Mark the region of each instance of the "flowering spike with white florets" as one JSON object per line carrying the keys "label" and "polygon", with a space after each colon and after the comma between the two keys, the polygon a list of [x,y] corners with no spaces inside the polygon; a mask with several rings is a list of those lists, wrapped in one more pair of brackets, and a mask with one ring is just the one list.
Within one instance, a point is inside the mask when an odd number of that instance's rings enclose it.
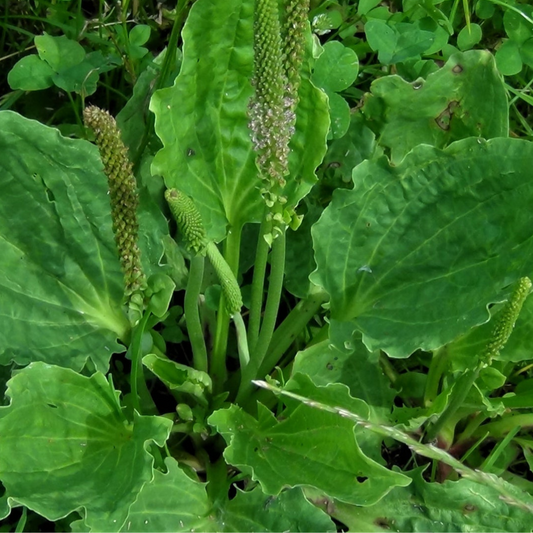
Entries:
{"label": "flowering spike with white florets", "polygon": [[281,23],[278,8],[278,0],[257,0],[255,10],[254,37],[254,76],[252,82],[256,91],[250,105],[250,127],[260,175],[264,182],[261,193],[269,210],[270,219],[274,222],[274,233],[269,236],[270,240],[282,231],[293,213],[283,207],[287,200],[283,193],[289,171],[288,165],[290,140],[295,131],[296,115],[296,108],[300,83],[300,72],[305,50],[305,41],[309,0],[286,0]]}
{"label": "flowering spike with white florets", "polygon": [[290,137],[285,115],[286,107],[284,100],[288,83],[284,69],[282,44],[277,0],[256,0],[254,31],[254,62],[255,70],[252,82],[255,89],[255,94],[250,105],[250,126],[252,133],[252,139],[257,156],[257,163],[261,173],[261,178],[267,181],[267,189],[278,184],[283,187],[288,170],[288,145]]}

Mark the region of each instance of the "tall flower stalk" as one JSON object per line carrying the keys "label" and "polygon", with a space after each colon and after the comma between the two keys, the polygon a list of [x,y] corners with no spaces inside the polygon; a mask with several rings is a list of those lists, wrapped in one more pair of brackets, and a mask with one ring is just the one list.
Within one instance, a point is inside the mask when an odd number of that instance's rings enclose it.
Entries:
{"label": "tall flower stalk", "polygon": [[283,226],[282,207],[286,200],[282,193],[289,173],[288,162],[290,150],[289,145],[291,138],[295,131],[296,111],[300,81],[300,72],[305,46],[305,30],[307,22],[308,0],[287,0],[281,22],[277,0],[256,0],[254,31],[254,75],[252,80],[255,92],[250,104],[250,126],[253,145],[257,155],[256,160],[260,176],[264,183],[262,193],[269,211],[269,216]]}
{"label": "tall flower stalk", "polygon": [[114,234],[120,260],[124,275],[125,297],[127,303],[136,308],[142,308],[142,292],[146,285],[146,281],[141,262],[141,254],[138,244],[138,223],[137,218],[138,196],[135,178],[133,174],[132,165],[128,157],[128,151],[121,139],[120,131],[113,117],[107,112],[95,106],[90,106],[84,110],[84,124],[94,132],[97,144],[104,166],[104,171],[108,179],[108,183]]}
{"label": "tall flower stalk", "polygon": [[[258,243],[252,288],[248,332],[248,345],[250,349],[250,362],[242,371],[242,378],[237,400],[242,401],[249,395],[252,388],[251,380],[256,377],[271,342],[277,319],[283,284],[285,261],[285,230],[293,215],[285,206],[287,200],[284,190],[289,174],[290,141],[295,131],[301,65],[304,57],[309,0],[284,0],[282,18],[279,13],[278,0],[256,0],[254,27],[254,75],[252,81],[255,92],[250,104],[250,131],[260,177],[263,181],[261,192],[265,201],[265,213],[260,230],[262,237]],[[262,313],[264,285],[268,257],[271,246],[269,288],[264,313]]]}

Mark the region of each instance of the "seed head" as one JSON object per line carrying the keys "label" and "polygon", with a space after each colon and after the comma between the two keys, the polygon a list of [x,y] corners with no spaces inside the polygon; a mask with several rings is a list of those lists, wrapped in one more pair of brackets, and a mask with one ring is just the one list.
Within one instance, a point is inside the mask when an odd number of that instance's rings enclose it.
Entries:
{"label": "seed head", "polygon": [[104,166],[104,171],[108,179],[108,183],[114,234],[124,275],[125,291],[126,298],[129,302],[133,295],[143,290],[146,285],[146,279],[142,267],[140,251],[138,247],[138,225],[136,212],[138,205],[138,197],[136,183],[128,156],[128,151],[121,139],[120,131],[113,117],[107,112],[95,106],[90,106],[83,111],[85,125],[95,133],[96,141]]}

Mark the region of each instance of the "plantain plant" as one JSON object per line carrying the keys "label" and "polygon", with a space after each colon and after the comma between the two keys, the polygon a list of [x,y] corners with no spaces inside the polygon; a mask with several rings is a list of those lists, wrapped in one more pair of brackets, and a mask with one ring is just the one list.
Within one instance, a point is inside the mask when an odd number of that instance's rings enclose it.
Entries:
{"label": "plantain plant", "polygon": [[[58,131],[9,111],[0,111],[0,364],[7,383],[5,406],[0,408],[0,518],[23,507],[21,529],[28,510],[78,531],[334,531],[348,527],[352,531],[483,529],[530,531],[533,513],[532,482],[511,468],[519,457],[533,465],[531,379],[525,379],[531,331],[533,250],[531,225],[533,144],[509,137],[506,89],[489,51],[457,52],[439,69],[410,83],[396,74],[377,78],[343,131],[365,154],[330,198],[316,175],[331,163],[343,134],[337,120],[340,92],[357,77],[357,56],[336,46],[321,46],[309,27],[307,0],[196,0],[183,29],[183,61],[173,86],[156,90],[149,100],[157,142],[147,142],[153,132],[122,132],[109,113],[91,105],[83,112],[88,139],[65,139]],[[132,166],[124,139],[131,139],[141,163]],[[348,61],[347,74],[334,75]]]}

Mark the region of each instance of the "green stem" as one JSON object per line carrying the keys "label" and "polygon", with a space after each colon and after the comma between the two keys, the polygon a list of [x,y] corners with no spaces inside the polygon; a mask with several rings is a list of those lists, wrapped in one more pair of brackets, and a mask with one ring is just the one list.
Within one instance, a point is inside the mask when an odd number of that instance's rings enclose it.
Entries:
{"label": "green stem", "polygon": [[83,131],[84,125],[77,106],[75,101],[72,96],[72,95],[69,91],[65,91],[68,97],[75,115],[76,121],[81,130]]}
{"label": "green stem", "polygon": [[464,464],[468,458],[484,441],[488,436],[488,432],[487,432],[479,438],[467,451],[460,459],[460,462]]}
{"label": "green stem", "polygon": [[231,483],[228,477],[228,467],[223,457],[220,457],[216,462],[212,462],[203,449],[198,453],[204,461],[207,477],[207,492],[211,502],[218,506],[227,501],[227,495],[229,487]]}
{"label": "green stem", "polygon": [[447,350],[445,347],[436,351],[433,356],[430,366],[426,383],[424,395],[424,405],[427,407],[431,405],[438,396],[440,381],[443,374],[446,369],[448,363],[447,354]]}
{"label": "green stem", "polygon": [[379,362],[384,373],[389,379],[393,386],[397,380],[399,376],[394,367],[391,363],[387,356],[383,353],[381,353],[379,358]]}
{"label": "green stem", "polygon": [[323,290],[317,290],[305,299],[300,301],[275,331],[272,337],[266,356],[259,369],[258,376],[264,376],[269,374],[297,337],[304,329],[312,318],[320,309],[323,303],[328,300],[328,296]]}
{"label": "green stem", "polygon": [[191,344],[193,355],[193,362],[195,369],[207,372],[208,368],[207,353],[202,325],[200,320],[198,302],[203,279],[205,258],[200,255],[194,255],[191,260],[187,286],[185,295],[184,306],[184,311],[189,339]]}
{"label": "green stem", "polygon": [[518,414],[520,415],[508,416],[497,421],[482,425],[473,433],[472,437],[477,438],[485,432],[489,432],[491,438],[501,438],[508,433],[514,430],[517,426],[521,426],[522,429],[527,429],[533,427],[533,414]]}
{"label": "green stem", "polygon": [[27,520],[27,509],[28,508],[24,507],[22,509],[22,513],[20,518],[15,529],[15,533],[20,533],[24,532]]}
{"label": "green stem", "polygon": [[476,369],[465,372],[457,381],[452,392],[452,397],[450,402],[447,407],[439,418],[428,430],[427,435],[427,439],[431,441],[435,438],[444,427],[454,416],[456,412],[463,404],[474,383],[479,375],[480,368],[476,368]]}
{"label": "green stem", "polygon": [[135,410],[137,410],[139,414],[142,414],[139,398],[139,391],[148,393],[144,379],[142,369],[142,339],[146,325],[151,313],[146,311],[134,331],[131,344],[128,351],[131,359],[131,370],[130,383],[132,398],[132,402]]}
{"label": "green stem", "polygon": [[252,349],[250,362],[246,368],[242,369],[242,376],[240,386],[236,402],[241,403],[249,396],[253,389],[253,385],[252,380],[255,379],[264,359],[271,341],[277,318],[283,283],[285,263],[285,233],[283,233],[274,240],[272,247],[270,276],[268,293],[263,322],[255,350]]}
{"label": "green stem", "polygon": [[[223,385],[227,378],[226,360],[230,318],[223,295],[222,293],[217,318],[217,324],[213,349],[211,357],[211,370],[210,374],[213,380],[213,385],[215,394],[221,391]],[[224,246],[224,258],[237,278],[238,274],[241,234],[242,230],[240,227],[238,230],[229,230]]]}
{"label": "green stem", "polygon": [[502,453],[508,446],[517,433],[521,430],[521,425],[516,425],[518,426],[513,427],[501,442],[494,448],[490,454],[485,460],[480,467],[480,470],[486,471],[490,471],[494,465],[496,461]]}
{"label": "green stem", "polygon": [[268,292],[263,321],[257,343],[257,345],[254,350],[254,358],[259,362],[258,367],[261,365],[270,343],[271,342],[277,319],[283,284],[285,265],[285,260],[286,244],[285,233],[281,233],[274,241],[272,245],[271,264]]}
{"label": "green stem", "polygon": [[474,433],[484,421],[488,418],[485,412],[479,412],[469,421],[466,427],[456,440],[457,444],[461,443],[468,440],[472,437]]}
{"label": "green stem", "polygon": [[155,90],[158,90],[169,85],[169,76],[171,71],[174,67],[175,63],[176,52],[178,48],[178,42],[185,20],[187,17],[187,9],[191,3],[191,0],[178,0],[175,8],[176,14],[167,47],[167,52],[162,67],[160,77],[156,80]]}
{"label": "green stem", "polygon": [[[169,76],[176,62],[176,54],[179,37],[186,17],[186,10],[189,0],[178,0],[176,7],[176,17],[174,21],[160,73],[155,83],[154,92],[169,85]],[[141,161],[142,156],[153,132],[155,115],[151,112],[147,111],[147,118],[143,136],[136,153],[132,158],[135,173],[137,171]]]}
{"label": "green stem", "polygon": [[266,220],[266,210],[260,229],[255,259],[251,293],[251,300],[248,324],[248,344],[252,351],[255,350],[259,334],[261,320],[261,316],[266,268],[269,250],[269,246],[264,237],[264,235],[270,232],[272,224]]}
{"label": "green stem", "polygon": [[235,313],[233,316],[233,320],[236,328],[238,349],[239,355],[240,367],[244,368],[248,365],[250,358],[249,354],[249,350],[247,341],[246,328],[244,322],[240,313]]}

